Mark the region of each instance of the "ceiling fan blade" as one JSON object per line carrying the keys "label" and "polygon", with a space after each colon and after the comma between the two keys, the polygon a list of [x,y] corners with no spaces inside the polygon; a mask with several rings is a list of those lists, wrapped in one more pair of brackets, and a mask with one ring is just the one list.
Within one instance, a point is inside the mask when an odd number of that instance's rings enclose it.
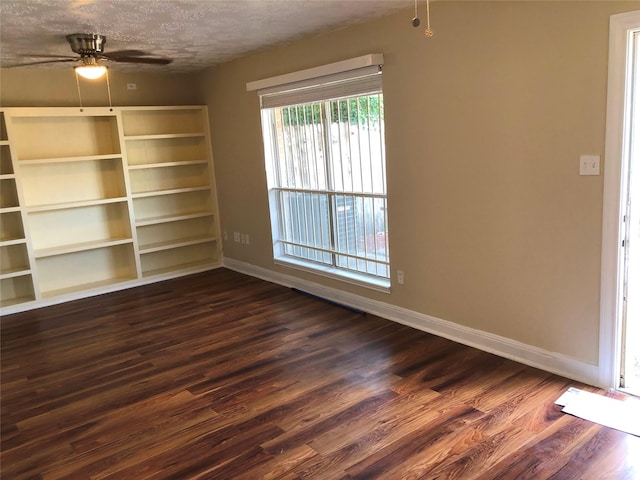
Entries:
{"label": "ceiling fan blade", "polygon": [[166,58],[142,57],[117,57],[113,58],[109,57],[104,57],[110,60],[117,62],[130,63],[148,64],[155,65],[165,65],[169,64],[174,60]]}
{"label": "ceiling fan blade", "polygon": [[19,56],[27,58],[46,58],[67,59],[73,59],[77,60],[81,57],[76,56],[66,55],[61,55],[39,54],[22,54]]}
{"label": "ceiling fan blade", "polygon": [[144,51],[138,50],[120,50],[116,51],[112,51],[107,53],[102,53],[98,56],[102,57],[112,59],[123,57],[130,57],[147,56],[151,55],[149,53]]}
{"label": "ceiling fan blade", "polygon": [[7,68],[12,68],[28,66],[34,65],[45,64],[55,63],[68,62],[74,62],[78,59],[74,58],[68,58],[70,59],[63,58],[65,59],[49,60],[38,61],[32,62],[22,63],[18,64],[8,65]]}

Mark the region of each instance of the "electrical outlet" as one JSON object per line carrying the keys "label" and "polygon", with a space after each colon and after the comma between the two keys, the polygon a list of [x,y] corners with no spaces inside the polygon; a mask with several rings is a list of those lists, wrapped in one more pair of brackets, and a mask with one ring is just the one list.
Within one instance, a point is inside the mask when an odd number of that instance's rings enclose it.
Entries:
{"label": "electrical outlet", "polygon": [[246,244],[246,235],[243,233],[241,233],[240,236],[241,242],[242,244]]}
{"label": "electrical outlet", "polygon": [[137,90],[137,84],[135,83],[127,83],[127,89],[130,90]]}
{"label": "electrical outlet", "polygon": [[397,270],[397,283],[400,285],[404,285],[404,271],[401,270]]}
{"label": "electrical outlet", "polygon": [[235,243],[239,243],[240,241],[240,233],[238,232],[233,232],[234,241]]}
{"label": "electrical outlet", "polygon": [[228,239],[227,231],[225,230],[223,233],[223,237],[224,241],[227,241]]}
{"label": "electrical outlet", "polygon": [[248,245],[250,244],[249,234],[245,234],[245,244]]}

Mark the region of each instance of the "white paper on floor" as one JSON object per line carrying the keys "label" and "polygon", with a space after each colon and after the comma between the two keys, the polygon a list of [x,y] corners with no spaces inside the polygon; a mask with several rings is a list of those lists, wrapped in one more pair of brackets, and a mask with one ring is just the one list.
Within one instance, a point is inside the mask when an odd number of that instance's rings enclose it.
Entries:
{"label": "white paper on floor", "polygon": [[640,401],[632,399],[625,401],[618,400],[571,387],[554,402],[563,407],[562,411],[580,418],[628,433],[640,437]]}

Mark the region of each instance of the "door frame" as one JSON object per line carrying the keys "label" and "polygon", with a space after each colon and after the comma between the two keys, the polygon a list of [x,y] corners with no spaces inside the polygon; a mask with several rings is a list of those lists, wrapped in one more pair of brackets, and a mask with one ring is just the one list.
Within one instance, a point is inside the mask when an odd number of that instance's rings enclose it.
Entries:
{"label": "door frame", "polygon": [[628,122],[630,103],[626,90],[629,73],[627,68],[630,56],[629,41],[631,33],[640,30],[640,10],[610,16],[608,89],[607,100],[604,174],[601,277],[600,330],[599,353],[599,379],[601,387],[617,389],[620,385],[619,377],[620,373],[622,295],[623,287],[623,258],[622,241],[624,234],[621,218],[627,194],[627,165],[623,162],[629,130]]}

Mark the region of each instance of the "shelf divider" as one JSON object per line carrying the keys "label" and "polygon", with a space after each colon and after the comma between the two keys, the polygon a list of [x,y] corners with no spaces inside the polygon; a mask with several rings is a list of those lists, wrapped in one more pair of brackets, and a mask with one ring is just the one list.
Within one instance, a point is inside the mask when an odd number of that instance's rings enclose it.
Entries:
{"label": "shelf divider", "polygon": [[213,242],[217,241],[216,236],[207,235],[188,237],[173,241],[159,242],[146,245],[140,245],[139,249],[141,254],[151,253],[176,248],[202,243]]}
{"label": "shelf divider", "polygon": [[204,132],[194,132],[192,133],[164,134],[137,135],[127,136],[126,134],[124,138],[127,141],[150,140],[161,139],[181,138],[202,137],[206,136]]}
{"label": "shelf divider", "polygon": [[209,186],[199,186],[197,187],[192,187],[182,188],[163,190],[158,190],[145,192],[135,193],[132,194],[132,198],[141,198],[159,196],[170,195],[184,193],[200,191],[209,191],[211,187]]}
{"label": "shelf divider", "polygon": [[190,219],[210,216],[214,216],[214,212],[210,211],[198,211],[182,214],[176,215],[172,215],[160,216],[138,219],[135,224],[137,228],[138,227],[171,222]]}
{"label": "shelf divider", "polygon": [[35,212],[41,212],[53,210],[71,209],[74,208],[115,203],[127,202],[127,197],[114,197],[112,198],[106,198],[102,199],[60,203],[56,204],[40,205],[27,206],[26,209],[28,213]]}
{"label": "shelf divider", "polygon": [[79,252],[108,247],[132,243],[133,239],[129,237],[127,238],[123,238],[100,241],[84,242],[66,245],[64,246],[35,250],[35,258],[43,258],[53,256]]}
{"label": "shelf divider", "polygon": [[43,298],[50,298],[77,293],[103,288],[112,285],[129,281],[135,280],[135,277],[129,276],[122,277],[116,277],[105,280],[95,282],[87,283],[65,288],[47,291],[43,291],[42,294]]}
{"label": "shelf divider", "polygon": [[191,165],[207,165],[209,162],[206,160],[188,160],[184,161],[163,162],[144,164],[129,165],[129,170],[141,170],[155,168],[171,167],[175,167]]}
{"label": "shelf divider", "polygon": [[18,268],[10,269],[0,271],[0,279],[5,279],[14,278],[31,274],[31,269],[27,266],[23,266]]}
{"label": "shelf divider", "polygon": [[23,166],[48,164],[90,161],[109,160],[122,158],[122,153],[115,153],[113,154],[91,155],[72,157],[46,158],[32,159],[18,160],[18,165]]}

